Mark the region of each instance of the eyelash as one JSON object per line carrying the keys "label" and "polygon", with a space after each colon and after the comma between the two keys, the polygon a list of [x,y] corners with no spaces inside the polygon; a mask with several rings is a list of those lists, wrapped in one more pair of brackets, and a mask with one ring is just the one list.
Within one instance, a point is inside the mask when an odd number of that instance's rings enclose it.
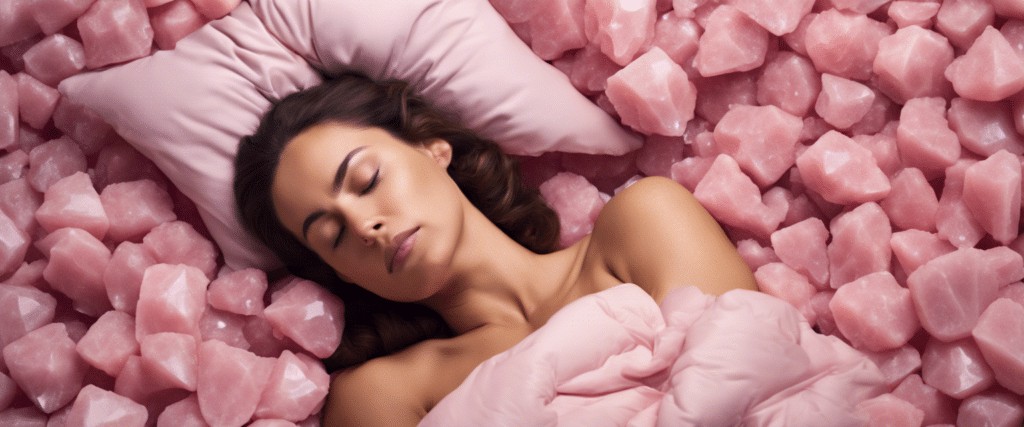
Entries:
{"label": "eyelash", "polygon": [[[360,195],[364,195],[370,192],[376,187],[379,182],[379,169],[375,171],[368,184],[360,193]],[[342,238],[345,229],[346,228],[342,227],[337,234],[332,245],[332,248],[337,248]]]}

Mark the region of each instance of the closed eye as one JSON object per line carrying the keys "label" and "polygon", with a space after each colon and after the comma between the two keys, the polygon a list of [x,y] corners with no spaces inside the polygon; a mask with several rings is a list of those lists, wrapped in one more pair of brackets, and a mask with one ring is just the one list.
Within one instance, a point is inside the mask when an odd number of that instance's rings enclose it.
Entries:
{"label": "closed eye", "polygon": [[379,169],[377,169],[367,185],[360,194],[363,195],[367,194],[375,188],[379,181]]}

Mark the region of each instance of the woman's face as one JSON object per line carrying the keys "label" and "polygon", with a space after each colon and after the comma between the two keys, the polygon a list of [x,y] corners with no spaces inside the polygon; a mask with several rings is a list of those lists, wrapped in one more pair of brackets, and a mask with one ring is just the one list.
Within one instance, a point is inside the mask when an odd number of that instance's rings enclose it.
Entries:
{"label": "woman's face", "polygon": [[272,185],[272,198],[276,214],[288,230],[336,270],[341,278],[390,300],[406,302],[419,301],[436,293],[445,284],[457,242],[461,236],[463,215],[460,190],[445,171],[451,159],[451,146],[443,140],[434,140],[415,147],[378,128],[361,128],[335,123],[316,125],[297,136],[284,148]]}

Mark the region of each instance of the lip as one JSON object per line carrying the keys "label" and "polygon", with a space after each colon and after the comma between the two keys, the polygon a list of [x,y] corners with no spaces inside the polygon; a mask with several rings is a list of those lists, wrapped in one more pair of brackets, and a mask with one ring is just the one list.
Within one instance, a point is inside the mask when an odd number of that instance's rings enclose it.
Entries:
{"label": "lip", "polygon": [[419,228],[418,226],[398,234],[393,239],[393,245],[388,248],[386,255],[388,261],[387,270],[390,275],[394,270],[395,266],[401,266],[409,254],[415,242],[415,235]]}

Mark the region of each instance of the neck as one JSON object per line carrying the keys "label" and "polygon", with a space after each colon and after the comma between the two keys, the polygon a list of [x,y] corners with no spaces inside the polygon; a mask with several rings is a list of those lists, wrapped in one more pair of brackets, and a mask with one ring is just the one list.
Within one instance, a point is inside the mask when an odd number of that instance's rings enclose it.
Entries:
{"label": "neck", "polygon": [[573,265],[578,251],[576,247],[544,255],[534,253],[507,236],[475,208],[469,208],[465,219],[466,225],[453,266],[451,278],[443,291],[422,302],[440,314],[458,335],[486,325],[518,325],[531,324],[533,315],[546,303],[566,291],[574,270]]}

